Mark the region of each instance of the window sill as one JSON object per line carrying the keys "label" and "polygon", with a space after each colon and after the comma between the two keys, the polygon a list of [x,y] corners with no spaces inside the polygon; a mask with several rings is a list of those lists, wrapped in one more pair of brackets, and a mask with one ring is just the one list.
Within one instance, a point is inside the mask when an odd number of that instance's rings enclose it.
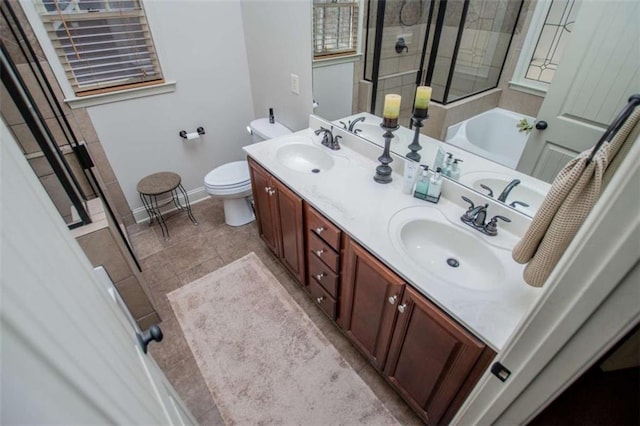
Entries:
{"label": "window sill", "polygon": [[316,68],[334,65],[344,63],[356,62],[356,61],[360,60],[363,55],[359,53],[355,54],[323,59],[314,59],[311,67]]}
{"label": "window sill", "polygon": [[515,90],[541,97],[545,97],[547,93],[547,87],[536,86],[528,84],[515,81],[509,81],[509,88]]}
{"label": "window sill", "polygon": [[71,109],[76,109],[122,101],[168,93],[176,91],[176,81],[170,81],[161,84],[122,90],[120,91],[92,95],[81,97],[73,97],[65,99],[64,102],[68,104]]}

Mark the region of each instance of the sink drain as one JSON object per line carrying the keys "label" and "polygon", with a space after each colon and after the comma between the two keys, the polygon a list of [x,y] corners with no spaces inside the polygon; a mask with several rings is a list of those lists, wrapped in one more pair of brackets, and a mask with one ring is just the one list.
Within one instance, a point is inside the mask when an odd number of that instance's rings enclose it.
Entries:
{"label": "sink drain", "polygon": [[460,264],[458,260],[454,258],[448,258],[447,261],[446,261],[449,266],[455,268],[459,266]]}
{"label": "sink drain", "polygon": [[320,169],[315,168],[310,171],[313,173],[319,173],[320,171]]}

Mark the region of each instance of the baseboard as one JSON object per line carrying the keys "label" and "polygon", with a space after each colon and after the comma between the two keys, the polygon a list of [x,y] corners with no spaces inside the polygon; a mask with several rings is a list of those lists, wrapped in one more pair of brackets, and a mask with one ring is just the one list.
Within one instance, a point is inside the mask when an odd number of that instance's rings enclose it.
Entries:
{"label": "baseboard", "polygon": [[[192,206],[197,203],[206,199],[210,196],[206,191],[204,187],[200,187],[194,189],[187,192],[190,204]],[[149,217],[143,205],[142,207],[137,208],[132,211],[134,219],[137,223],[145,223],[149,221]],[[164,209],[161,211],[168,213],[176,210],[176,208],[172,203],[172,207],[167,206],[166,210]],[[164,200],[168,200],[170,198],[168,197],[159,200],[159,204],[163,204]],[[182,203],[183,197],[181,195],[179,199]]]}

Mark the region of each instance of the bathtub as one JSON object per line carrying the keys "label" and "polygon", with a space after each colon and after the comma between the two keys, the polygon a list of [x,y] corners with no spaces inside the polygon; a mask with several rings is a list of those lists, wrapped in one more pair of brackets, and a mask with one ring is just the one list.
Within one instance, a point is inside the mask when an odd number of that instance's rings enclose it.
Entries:
{"label": "bathtub", "polygon": [[450,144],[508,167],[515,169],[523,152],[529,133],[520,132],[516,125],[522,118],[526,118],[532,125],[535,118],[499,108],[494,108],[462,122],[450,126],[447,130],[445,141]]}

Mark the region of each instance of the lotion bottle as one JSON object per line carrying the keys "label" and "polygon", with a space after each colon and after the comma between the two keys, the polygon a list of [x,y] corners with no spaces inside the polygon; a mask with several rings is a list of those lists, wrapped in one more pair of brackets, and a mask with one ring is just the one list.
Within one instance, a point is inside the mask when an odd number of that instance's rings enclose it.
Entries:
{"label": "lotion bottle", "polygon": [[463,160],[458,159],[454,159],[453,164],[452,163],[449,175],[452,179],[457,180],[460,176],[461,172],[459,162],[463,162]]}
{"label": "lotion bottle", "polygon": [[428,166],[422,166],[423,168],[422,172],[420,177],[416,183],[413,193],[414,197],[422,199],[425,199],[427,195],[429,185],[428,170]]}
{"label": "lotion bottle", "polygon": [[442,169],[442,174],[445,176],[450,176],[451,169],[453,161],[453,156],[452,154],[447,152],[447,155],[444,166]]}
{"label": "lotion bottle", "polygon": [[411,194],[417,178],[420,173],[420,167],[418,163],[411,161],[406,161],[405,165],[403,187],[402,191],[406,194]]}
{"label": "lotion bottle", "polygon": [[435,173],[431,177],[429,185],[426,199],[436,204],[439,200],[441,192],[442,184],[441,168],[438,167]]}

